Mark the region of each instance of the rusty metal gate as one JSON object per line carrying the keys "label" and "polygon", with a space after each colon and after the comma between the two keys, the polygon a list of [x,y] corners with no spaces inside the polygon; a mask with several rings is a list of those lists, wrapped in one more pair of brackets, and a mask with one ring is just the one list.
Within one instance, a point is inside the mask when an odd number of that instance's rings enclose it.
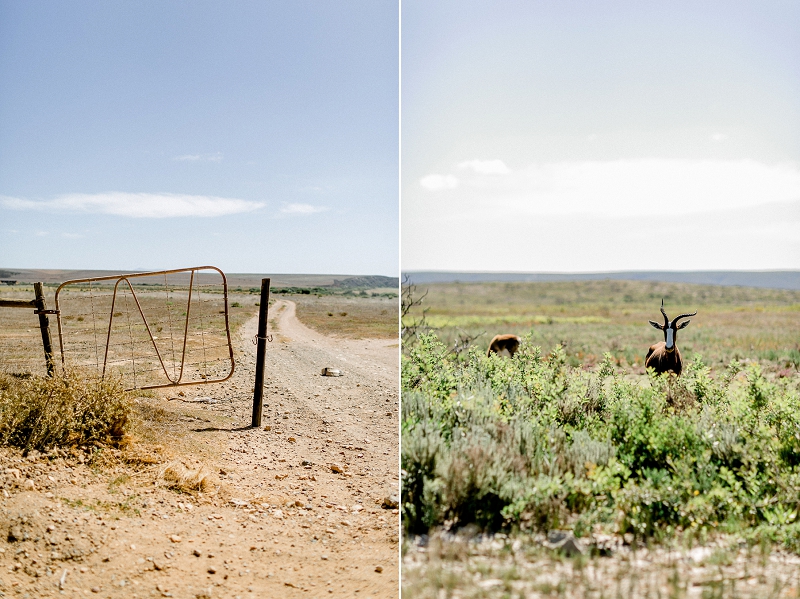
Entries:
{"label": "rusty metal gate", "polygon": [[229,326],[227,279],[221,270],[211,265],[190,268],[79,279],[64,282],[56,290],[54,299],[62,367],[94,367],[100,376],[121,376],[126,389],[144,389],[221,382],[231,377],[235,366]]}

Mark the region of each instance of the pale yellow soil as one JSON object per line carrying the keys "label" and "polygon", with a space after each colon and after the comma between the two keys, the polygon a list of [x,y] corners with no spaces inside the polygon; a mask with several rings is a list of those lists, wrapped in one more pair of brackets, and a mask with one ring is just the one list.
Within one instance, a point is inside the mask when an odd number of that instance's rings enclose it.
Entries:
{"label": "pale yellow soil", "polygon": [[455,599],[500,599],[508,597],[582,599],[608,598],[631,599],[663,598],[678,599],[734,598],[747,599],[797,599],[800,595],[800,557],[782,550],[747,545],[743,540],[723,535],[692,547],[684,545],[664,546],[623,545],[623,540],[607,536],[603,544],[610,553],[605,556],[580,555],[571,558],[544,546],[545,535],[480,535],[436,533],[429,537],[413,537],[406,540],[403,559],[402,592],[403,599],[434,599],[445,596]]}
{"label": "pale yellow soil", "polygon": [[[0,454],[0,591],[6,596],[33,597],[304,597],[398,597],[399,580],[398,512],[382,506],[384,498],[398,492],[398,349],[396,340],[347,340],[324,337],[296,321],[293,303],[279,300],[270,310],[272,341],[267,347],[263,427],[250,429],[254,368],[256,319],[248,321],[236,337],[236,373],[227,383],[183,388],[183,397],[171,391],[158,398],[139,398],[140,402],[183,409],[161,438],[167,451],[191,468],[206,467],[218,491],[192,496],[169,490],[157,478],[161,463],[135,472],[132,467],[92,468],[72,458],[44,456],[22,458],[17,451]],[[341,368],[345,376],[336,378],[319,376],[323,367]],[[344,471],[335,474],[332,463]]]}

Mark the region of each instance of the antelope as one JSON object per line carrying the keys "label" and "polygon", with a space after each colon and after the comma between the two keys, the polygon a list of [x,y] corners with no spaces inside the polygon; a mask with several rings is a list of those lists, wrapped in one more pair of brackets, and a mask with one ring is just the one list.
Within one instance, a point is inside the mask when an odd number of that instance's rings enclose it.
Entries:
{"label": "antelope", "polygon": [[698,312],[677,315],[671,322],[665,313],[662,298],[660,311],[664,317],[664,322],[663,326],[651,320],[649,322],[653,327],[664,332],[665,341],[651,345],[645,359],[645,368],[652,368],[659,374],[664,372],[671,371],[678,375],[682,373],[682,360],[680,352],[676,344],[676,338],[677,330],[684,328],[691,322],[687,321],[677,324],[680,319],[696,315]]}
{"label": "antelope", "polygon": [[489,356],[493,353],[500,355],[506,355],[511,358],[517,351],[521,342],[521,338],[516,335],[510,334],[503,334],[501,335],[496,335],[491,341],[488,349],[487,356]]}

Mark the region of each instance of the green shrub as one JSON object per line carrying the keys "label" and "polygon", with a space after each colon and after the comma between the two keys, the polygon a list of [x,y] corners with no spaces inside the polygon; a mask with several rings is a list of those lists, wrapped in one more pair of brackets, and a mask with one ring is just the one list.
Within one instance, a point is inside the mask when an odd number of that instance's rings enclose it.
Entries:
{"label": "green shrub", "polygon": [[745,368],[735,360],[716,378],[699,357],[686,366],[683,376],[649,374],[634,376],[619,369],[610,353],[594,369],[570,365],[561,345],[546,356],[526,338],[513,359],[485,355],[473,349],[459,356],[449,352],[434,334],[421,335],[402,361],[402,515],[407,531],[423,532],[434,526],[457,527],[473,523],[487,530],[572,528],[579,536],[598,526],[608,531],[658,539],[684,530],[706,535],[707,531],[724,530],[770,537],[794,550],[800,549],[797,514],[800,509],[800,395],[797,378],[769,379],[755,363]]}

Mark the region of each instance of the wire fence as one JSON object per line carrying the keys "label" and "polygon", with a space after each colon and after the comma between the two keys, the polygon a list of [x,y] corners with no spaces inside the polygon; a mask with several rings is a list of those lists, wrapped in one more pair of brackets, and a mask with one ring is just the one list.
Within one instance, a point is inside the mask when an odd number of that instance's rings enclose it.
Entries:
{"label": "wire fence", "polygon": [[[40,375],[45,376],[47,372],[38,317],[34,312],[35,308],[31,306],[30,308],[0,308],[0,372],[21,376]],[[34,298],[33,284],[0,285],[0,300],[22,300],[29,301]],[[54,288],[45,288],[45,293],[48,297],[49,305],[52,305]]]}
{"label": "wire fence", "polygon": [[[120,376],[126,389],[140,389],[217,382],[225,380],[233,374],[234,364],[228,319],[227,282],[219,268],[205,267],[74,280],[63,283],[54,291],[52,304],[56,311],[58,363],[64,368],[94,369],[99,376]],[[23,314],[6,314],[13,310],[0,310],[14,324],[0,338],[0,369],[40,374],[45,370],[40,334],[35,316],[30,314],[30,326],[25,328]],[[13,290],[24,296],[26,288]]]}

